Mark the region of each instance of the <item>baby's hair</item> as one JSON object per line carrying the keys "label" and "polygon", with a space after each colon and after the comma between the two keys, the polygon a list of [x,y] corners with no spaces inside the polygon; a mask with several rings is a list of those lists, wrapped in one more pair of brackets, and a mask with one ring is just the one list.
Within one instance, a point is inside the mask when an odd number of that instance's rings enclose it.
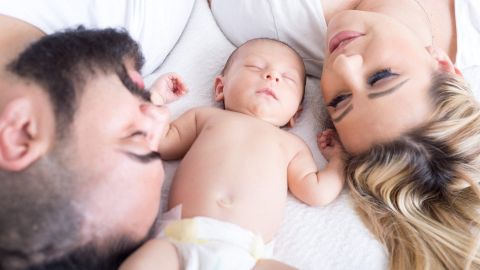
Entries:
{"label": "baby's hair", "polygon": [[299,53],[296,50],[286,43],[282,41],[276,39],[266,38],[254,38],[256,39],[251,39],[242,44],[233,51],[228,58],[221,72],[221,75],[223,75],[227,72],[237,53],[241,48],[249,44],[261,41],[274,42],[281,44],[287,47],[295,54],[302,64],[303,66],[304,73],[305,73],[305,69],[303,59]]}

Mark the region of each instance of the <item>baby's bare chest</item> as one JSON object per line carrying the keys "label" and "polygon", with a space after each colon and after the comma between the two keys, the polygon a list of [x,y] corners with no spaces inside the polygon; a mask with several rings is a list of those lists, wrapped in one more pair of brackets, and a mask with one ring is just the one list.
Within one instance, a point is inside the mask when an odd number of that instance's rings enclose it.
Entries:
{"label": "baby's bare chest", "polygon": [[207,121],[201,129],[195,144],[215,148],[222,152],[243,153],[251,155],[255,154],[259,157],[274,155],[280,155],[282,159],[287,158],[295,150],[297,143],[293,135],[284,130],[269,123],[256,119],[251,119],[248,117],[223,117]]}

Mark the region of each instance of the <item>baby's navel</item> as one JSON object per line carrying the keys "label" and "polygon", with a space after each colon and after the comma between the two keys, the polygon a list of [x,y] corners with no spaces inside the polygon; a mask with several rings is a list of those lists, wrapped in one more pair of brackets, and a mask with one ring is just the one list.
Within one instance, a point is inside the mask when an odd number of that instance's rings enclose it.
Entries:
{"label": "baby's navel", "polygon": [[233,205],[233,200],[229,197],[224,197],[224,198],[217,200],[217,203],[220,207],[225,208],[231,208]]}

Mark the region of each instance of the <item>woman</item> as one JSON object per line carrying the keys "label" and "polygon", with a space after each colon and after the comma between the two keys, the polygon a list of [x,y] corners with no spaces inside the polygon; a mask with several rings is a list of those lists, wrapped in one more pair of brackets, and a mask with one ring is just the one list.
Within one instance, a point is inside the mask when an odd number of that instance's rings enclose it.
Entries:
{"label": "woman", "polygon": [[459,79],[447,73],[436,75],[429,92],[432,109],[428,120],[421,124],[384,143],[376,144],[364,153],[352,156],[347,163],[347,177],[353,198],[364,221],[377,238],[386,246],[389,252],[391,269],[476,269],[480,268],[479,239],[478,233],[480,218],[478,210],[480,206],[480,192],[478,185],[480,178],[480,109],[466,85]]}
{"label": "woman", "polygon": [[[480,237],[476,235],[480,228],[480,192],[478,186],[480,172],[480,109],[469,88],[463,81],[459,67],[472,84],[479,73],[480,61],[462,34],[469,25],[467,17],[472,16],[471,24],[476,23],[474,13],[480,11],[480,5],[469,1],[426,1],[414,0],[392,1],[303,1],[299,3],[285,3],[293,1],[255,1],[255,9],[245,0],[242,5],[213,0],[212,9],[220,26],[233,41],[264,35],[280,39],[297,48],[303,55],[312,75],[323,65],[321,80],[323,98],[334,126],[345,148],[350,155],[347,168],[347,175],[353,198],[364,221],[374,234],[389,250],[391,269],[480,269]],[[246,23],[234,22],[240,28],[239,35],[232,31],[225,17],[240,18]],[[314,38],[323,40],[324,54],[317,53],[314,48],[321,41],[310,43]],[[469,42],[479,45],[480,33],[474,31]],[[292,13],[287,16],[298,20],[287,21],[285,13]],[[323,16],[326,24],[322,29]]]}

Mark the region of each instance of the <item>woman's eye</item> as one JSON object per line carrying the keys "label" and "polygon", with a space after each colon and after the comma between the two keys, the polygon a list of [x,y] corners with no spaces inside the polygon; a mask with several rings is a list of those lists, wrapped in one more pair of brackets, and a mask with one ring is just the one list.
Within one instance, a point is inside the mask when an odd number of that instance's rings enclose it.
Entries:
{"label": "woman's eye", "polygon": [[376,72],[368,78],[368,83],[370,86],[374,86],[377,82],[381,80],[386,79],[393,76],[397,76],[400,74],[394,73],[392,72],[390,68],[386,69],[384,69]]}
{"label": "woman's eye", "polygon": [[337,108],[337,107],[340,103],[344,101],[352,95],[350,94],[345,94],[337,96],[326,105],[329,107]]}

